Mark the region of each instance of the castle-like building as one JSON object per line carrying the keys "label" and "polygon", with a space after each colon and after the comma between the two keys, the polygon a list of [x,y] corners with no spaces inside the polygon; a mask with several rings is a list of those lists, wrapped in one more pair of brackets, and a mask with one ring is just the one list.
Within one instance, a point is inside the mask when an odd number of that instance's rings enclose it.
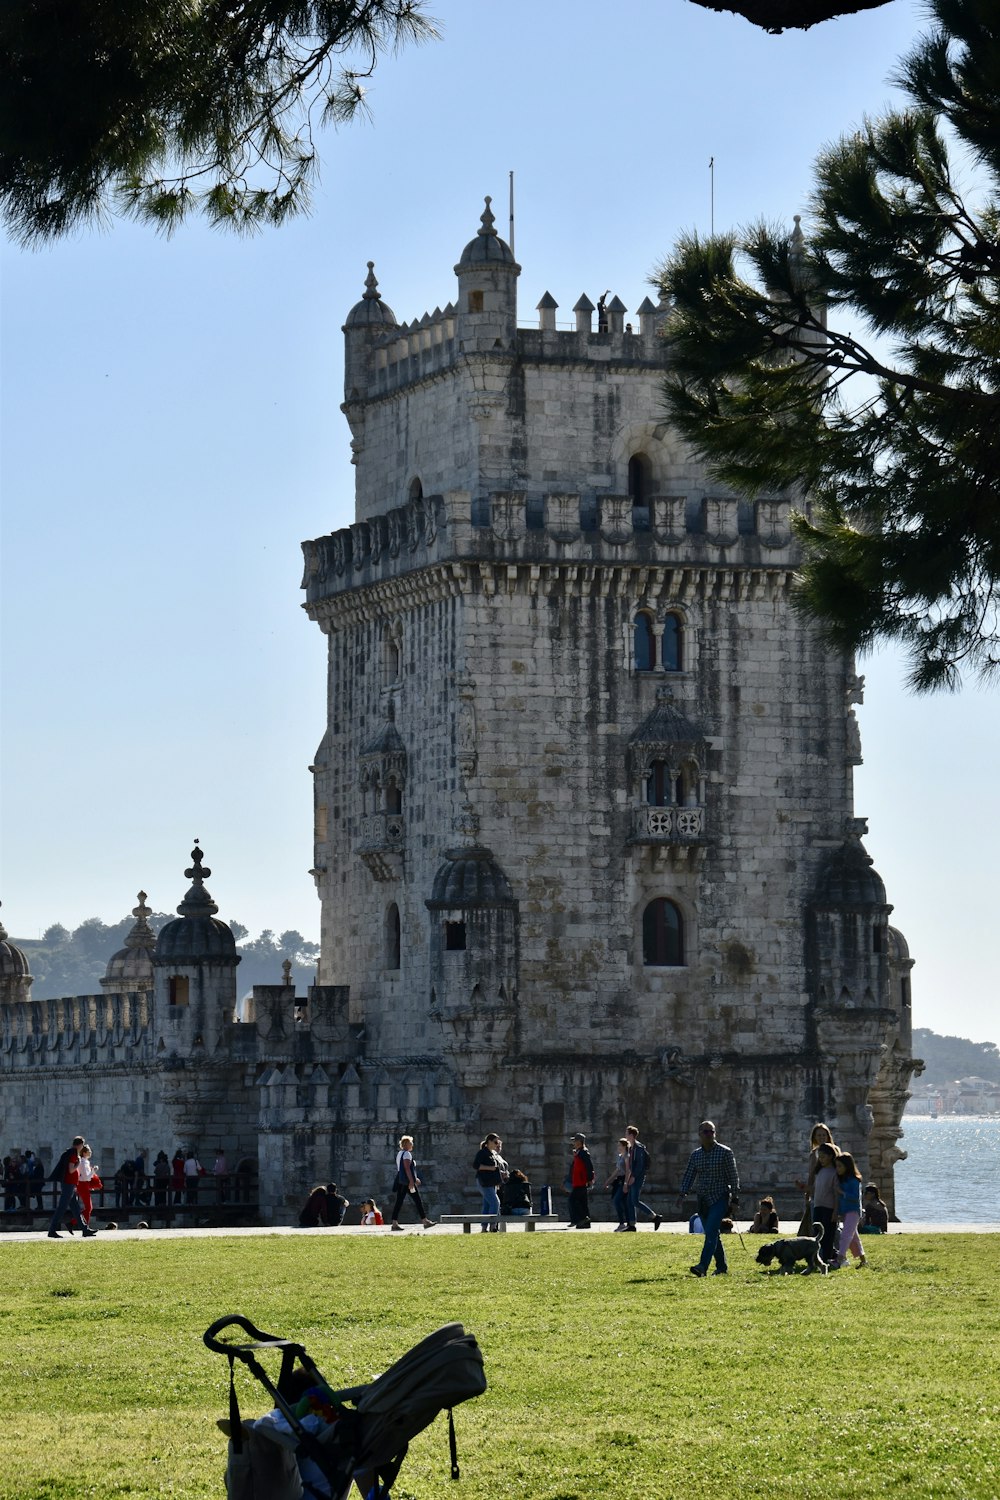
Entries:
{"label": "castle-like building", "polygon": [[[518,327],[518,266],[486,203],[480,229],[458,258],[456,301],[402,326],[380,295],[373,272],[346,322],[345,405],[358,481],[354,524],[304,545],[306,609],[328,638],[328,721],[315,760],[315,876],[322,910],[320,982],[303,998],[284,985],[260,988],[237,1020],[234,944],[206,890],[198,851],[178,917],[149,944],[138,925],[102,997],[33,1003],[3,951],[0,1129],[7,1137],[35,1078],[75,1129],[82,1088],[92,1115],[109,1091],[174,1139],[257,1155],[264,1216],[285,1220],[307,1187],[331,1174],[352,1190],[384,1191],[397,1135],[413,1133],[433,1208],[462,1205],[472,1188],[470,1161],[480,1137],[495,1129],[534,1183],[563,1181],[570,1134],[581,1129],[608,1164],[625,1123],[638,1122],[652,1153],[654,1181],[675,1186],[703,1116],[714,1117],[752,1187],[781,1190],[800,1175],[811,1123],[824,1118],[891,1202],[900,1121],[912,1070],[908,952],[862,842],[852,800],[862,682],[790,602],[797,556],[786,495],[746,502],[718,487],[671,430],[662,410],[668,309],[644,300],[633,328],[620,301],[578,299],[566,329],[546,291],[533,329]],[[129,989],[128,954],[149,952],[149,989]]]}

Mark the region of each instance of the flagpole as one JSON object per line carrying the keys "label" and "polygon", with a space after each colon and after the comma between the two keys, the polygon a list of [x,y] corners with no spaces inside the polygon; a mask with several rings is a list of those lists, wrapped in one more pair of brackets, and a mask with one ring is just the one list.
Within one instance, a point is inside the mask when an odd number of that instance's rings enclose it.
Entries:
{"label": "flagpole", "polygon": [[710,159],[709,165],[710,175],[710,233],[714,238],[714,154]]}

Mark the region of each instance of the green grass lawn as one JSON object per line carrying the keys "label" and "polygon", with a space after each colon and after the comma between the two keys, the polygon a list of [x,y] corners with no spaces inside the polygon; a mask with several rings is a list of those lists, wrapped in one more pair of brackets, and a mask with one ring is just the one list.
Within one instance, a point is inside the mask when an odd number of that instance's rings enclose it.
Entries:
{"label": "green grass lawn", "polygon": [[[483,1345],[490,1390],[456,1413],[462,1481],[449,1479],[446,1425],[441,1419],[413,1443],[394,1492],[398,1500],[427,1500],[433,1496],[583,1500],[601,1497],[857,1497],[885,1491],[911,1496],[1000,1497],[1000,1311],[997,1236],[894,1236],[866,1241],[872,1269],[829,1276],[771,1276],[731,1237],[729,1277],[697,1280],[686,1273],[700,1240],[670,1234],[626,1236],[512,1233],[504,1236],[323,1236],[145,1240],[107,1234],[97,1242],[4,1244],[5,1287],[0,1314],[0,1496],[28,1500],[90,1496],[221,1496],[226,1447],[215,1420],[227,1415],[227,1362],[202,1345],[203,1329],[223,1314],[241,1312],[266,1330],[302,1341],[332,1385],[367,1381],[442,1321],[462,1320]],[[246,1375],[239,1386],[244,1415],[257,1415],[269,1404],[262,1388]]]}

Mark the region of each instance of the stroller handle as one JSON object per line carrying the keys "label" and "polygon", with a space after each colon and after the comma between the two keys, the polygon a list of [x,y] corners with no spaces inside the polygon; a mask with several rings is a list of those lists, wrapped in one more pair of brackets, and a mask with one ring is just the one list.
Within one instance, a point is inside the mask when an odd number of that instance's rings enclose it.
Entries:
{"label": "stroller handle", "polygon": [[219,1319],[212,1323],[203,1335],[203,1340],[207,1347],[215,1352],[228,1354],[235,1351],[239,1346],[219,1339],[218,1336],[225,1328],[238,1327],[252,1339],[255,1344],[273,1345],[280,1347],[288,1347],[291,1341],[261,1331],[248,1319],[241,1315],[230,1315]]}

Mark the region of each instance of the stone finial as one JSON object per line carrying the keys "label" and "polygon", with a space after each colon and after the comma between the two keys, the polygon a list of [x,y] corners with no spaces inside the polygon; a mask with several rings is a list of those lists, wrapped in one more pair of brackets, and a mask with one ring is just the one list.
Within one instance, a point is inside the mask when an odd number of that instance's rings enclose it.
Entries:
{"label": "stone finial", "polygon": [[[8,938],[8,934],[1,920],[0,921],[0,942],[5,942]],[[2,906],[2,902],[0,902],[0,906]]]}
{"label": "stone finial", "polygon": [[212,875],[210,868],[201,866],[205,853],[199,848],[199,840],[195,839],[191,856],[192,866],[184,872],[186,878],[191,880],[192,884],[184,899],[176,909],[182,916],[196,916],[213,915],[218,911],[218,907],[204,885],[204,880]]}
{"label": "stone finial", "polygon": [[292,988],[292,983],[291,975],[292,973],[292,964],[291,960],[287,959],[282,962],[282,983],[285,988]]}
{"label": "stone finial", "polygon": [[481,226],[477,233],[480,236],[496,236],[497,232],[495,228],[495,218],[492,213],[490,205],[492,200],[490,195],[486,195],[484,212],[481,216]]}
{"label": "stone finial", "polygon": [[368,301],[375,300],[379,300],[378,283],[374,273],[374,261],[367,261],[368,275],[365,282],[365,290],[363,294],[363,299]]}
{"label": "stone finial", "polygon": [[136,920],[134,925],[124,940],[124,946],[128,949],[155,947],[156,937],[149,925],[148,920],[152,913],[150,908],[146,907],[147,893],[141,890],[138,894],[138,904],[131,913]]}

